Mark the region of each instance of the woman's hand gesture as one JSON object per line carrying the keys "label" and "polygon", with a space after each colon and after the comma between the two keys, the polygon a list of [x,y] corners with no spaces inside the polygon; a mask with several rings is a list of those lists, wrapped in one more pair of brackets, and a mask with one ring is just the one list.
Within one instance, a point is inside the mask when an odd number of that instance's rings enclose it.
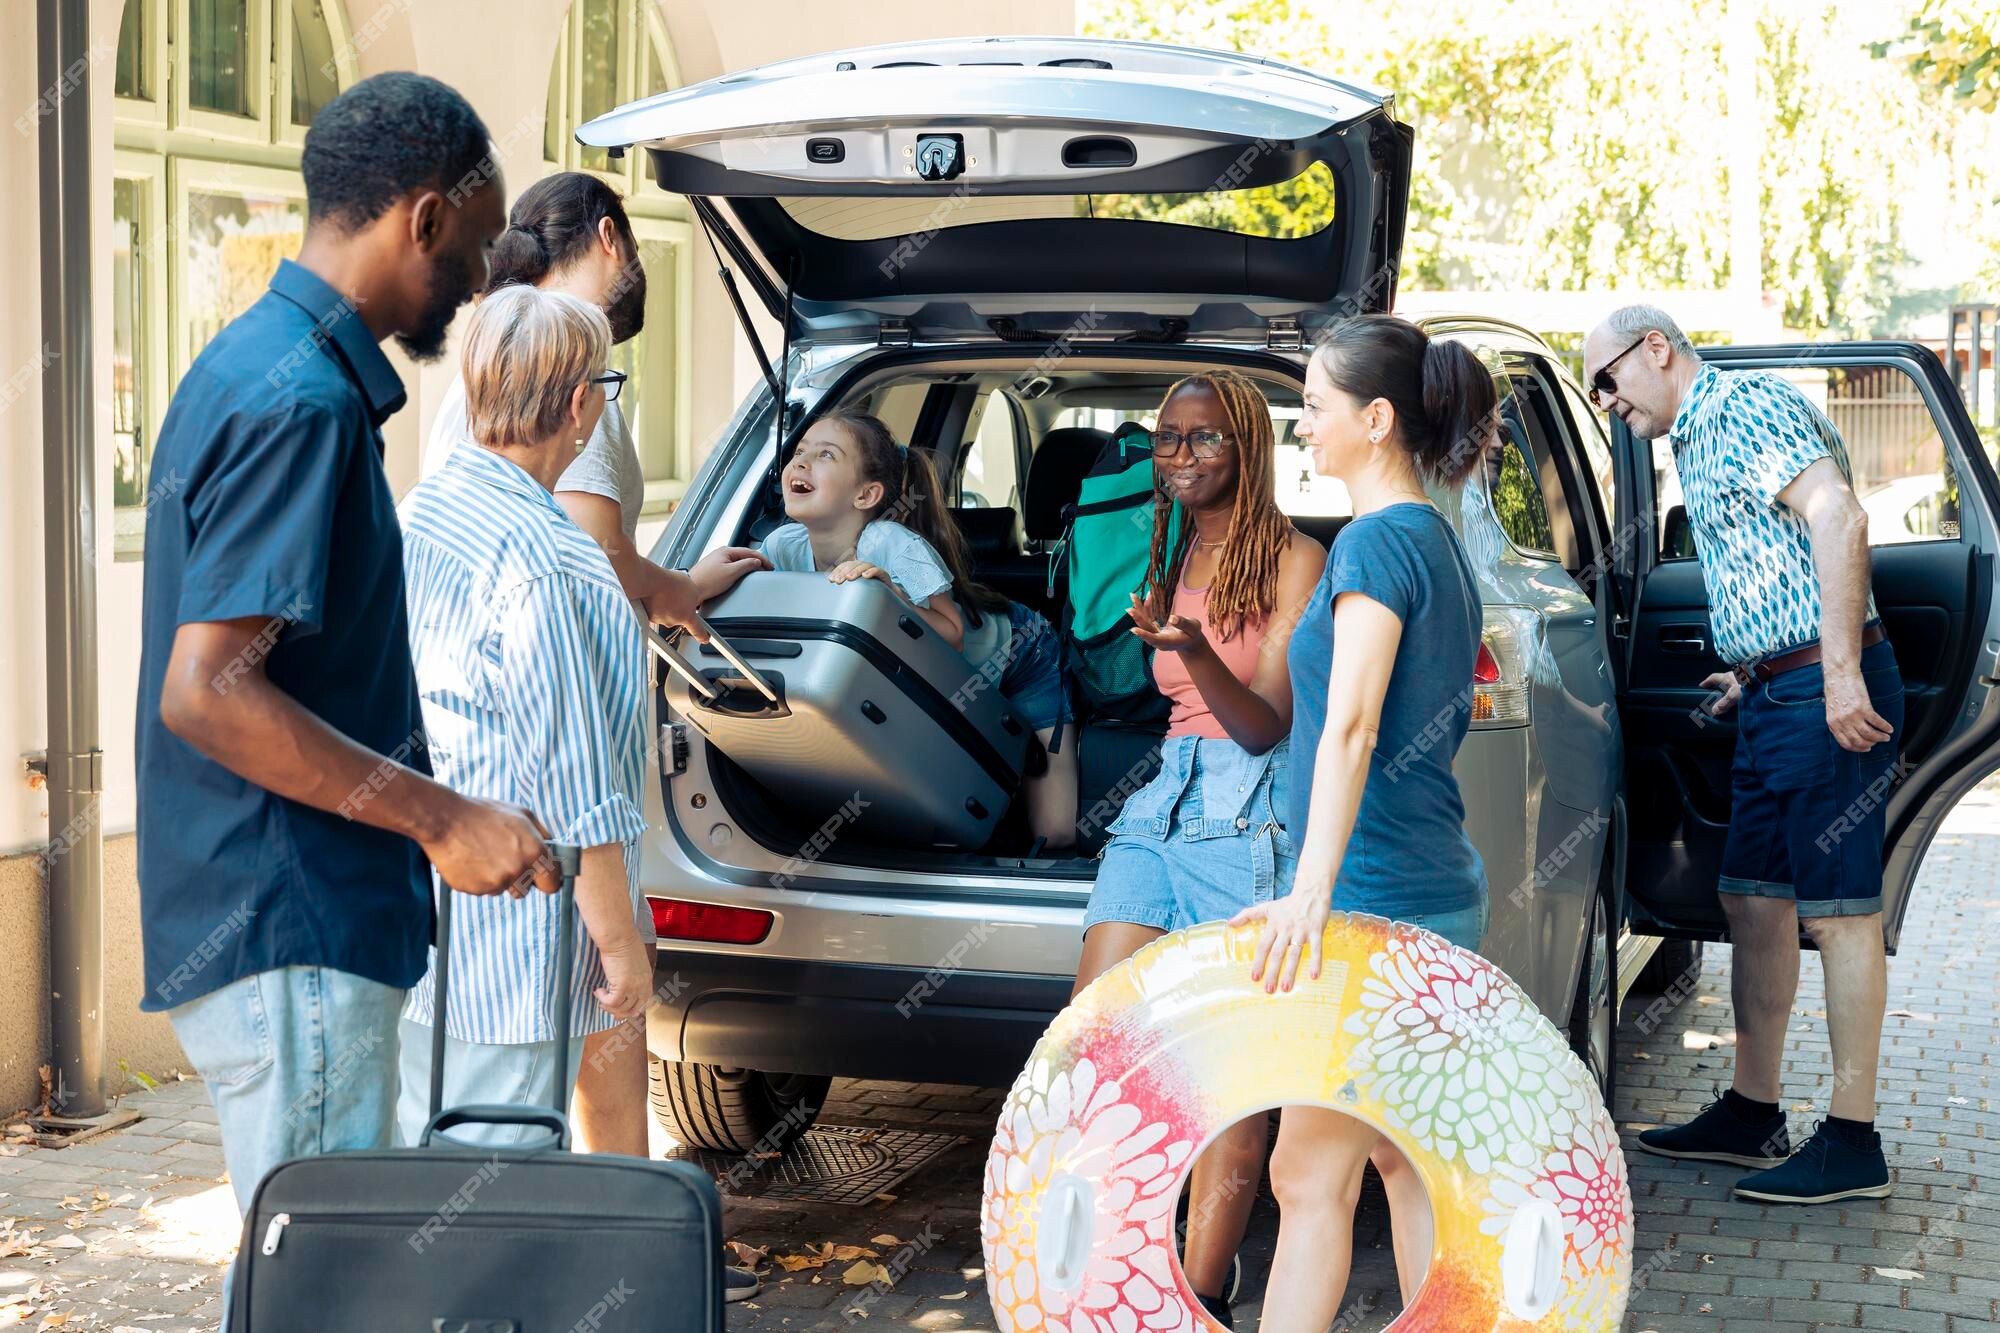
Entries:
{"label": "woman's hand gesture", "polygon": [[1155,620],[1143,600],[1136,594],[1132,594],[1129,614],[1134,623],[1132,633],[1157,650],[1185,654],[1196,654],[1210,648],[1201,622],[1193,618],[1170,614],[1164,623]]}
{"label": "woman's hand gesture", "polygon": [[1306,963],[1306,978],[1316,980],[1320,974],[1323,936],[1330,912],[1330,894],[1295,884],[1293,891],[1283,898],[1251,905],[1231,918],[1232,927],[1257,922],[1262,926],[1253,958],[1250,979],[1263,982],[1267,995],[1281,989],[1290,992],[1302,961]]}

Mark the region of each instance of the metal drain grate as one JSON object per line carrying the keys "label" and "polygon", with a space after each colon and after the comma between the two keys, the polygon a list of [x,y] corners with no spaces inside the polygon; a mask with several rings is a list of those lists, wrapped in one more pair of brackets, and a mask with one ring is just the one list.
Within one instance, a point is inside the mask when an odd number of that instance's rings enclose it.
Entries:
{"label": "metal drain grate", "polygon": [[890,1190],[919,1169],[967,1140],[961,1136],[905,1130],[815,1126],[779,1155],[766,1158],[706,1150],[675,1149],[666,1156],[688,1161],[713,1175],[723,1193],[744,1197],[859,1206]]}

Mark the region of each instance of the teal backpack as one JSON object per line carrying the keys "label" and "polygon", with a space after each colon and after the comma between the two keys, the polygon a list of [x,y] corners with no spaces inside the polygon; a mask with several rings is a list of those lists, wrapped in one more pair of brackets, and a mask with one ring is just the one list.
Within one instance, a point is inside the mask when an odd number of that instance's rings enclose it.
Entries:
{"label": "teal backpack", "polygon": [[[1130,722],[1147,722],[1167,718],[1171,703],[1158,691],[1150,670],[1151,649],[1131,633],[1130,596],[1142,590],[1147,574],[1153,536],[1155,483],[1150,433],[1137,422],[1123,424],[1084,476],[1076,503],[1066,510],[1066,531],[1055,560],[1066,561],[1069,591],[1063,614],[1065,662],[1089,717]],[[1170,551],[1178,538],[1182,514],[1177,503],[1170,512],[1168,540]]]}

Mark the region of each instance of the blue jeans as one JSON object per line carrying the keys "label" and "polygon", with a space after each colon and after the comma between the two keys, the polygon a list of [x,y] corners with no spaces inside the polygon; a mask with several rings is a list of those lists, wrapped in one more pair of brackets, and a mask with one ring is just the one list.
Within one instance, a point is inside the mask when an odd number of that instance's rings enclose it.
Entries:
{"label": "blue jeans", "polygon": [[[390,1146],[397,1073],[397,1024],[406,992],[353,974],[318,966],[289,966],[253,974],[167,1011],[178,1040],[204,1082],[217,1114],[227,1168],[239,1210],[247,1212],[254,1189],[271,1168],[287,1160],[340,1151]],[[231,1277],[225,1277],[223,1321],[227,1324]]]}
{"label": "blue jeans", "polygon": [[1864,648],[1860,660],[1864,684],[1876,712],[1893,728],[1892,738],[1860,754],[1836,743],[1826,723],[1822,666],[1810,663],[1744,689],[1738,707],[1738,731],[1732,771],[1732,811],[1720,867],[1719,893],[1793,899],[1800,917],[1873,914],[1881,910],[1882,857],[1888,799],[1904,771],[1895,763],[1904,725],[1904,687],[1891,645],[1885,640]]}
{"label": "blue jeans", "polygon": [[[570,1037],[567,1066],[559,1075],[555,1062],[556,1042],[476,1043],[446,1037],[443,1108],[478,1103],[567,1110],[582,1058],[584,1037]],[[429,1120],[429,1088],[433,1027],[406,1019],[401,1022],[400,1086],[396,1114],[397,1143],[415,1146]],[[458,1143],[492,1146],[523,1144],[546,1138],[546,1130],[519,1126],[469,1125],[447,1130],[443,1136]]]}
{"label": "blue jeans", "polygon": [[1459,909],[1441,912],[1424,912],[1400,915],[1398,919],[1427,930],[1464,949],[1477,952],[1489,922],[1490,901],[1483,892],[1478,904]]}

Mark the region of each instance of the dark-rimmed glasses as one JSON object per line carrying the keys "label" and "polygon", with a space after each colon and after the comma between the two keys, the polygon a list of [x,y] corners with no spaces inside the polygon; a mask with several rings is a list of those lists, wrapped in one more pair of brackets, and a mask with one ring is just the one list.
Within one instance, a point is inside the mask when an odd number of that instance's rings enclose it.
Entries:
{"label": "dark-rimmed glasses", "polygon": [[1220,455],[1230,434],[1210,428],[1200,428],[1185,434],[1170,430],[1153,432],[1151,436],[1152,454],[1157,458],[1172,458],[1178,454],[1184,440],[1196,459],[1211,460]]}
{"label": "dark-rimmed glasses", "polygon": [[612,369],[591,377],[590,383],[603,386],[605,399],[608,402],[616,400],[622,387],[628,379],[626,372]]}

